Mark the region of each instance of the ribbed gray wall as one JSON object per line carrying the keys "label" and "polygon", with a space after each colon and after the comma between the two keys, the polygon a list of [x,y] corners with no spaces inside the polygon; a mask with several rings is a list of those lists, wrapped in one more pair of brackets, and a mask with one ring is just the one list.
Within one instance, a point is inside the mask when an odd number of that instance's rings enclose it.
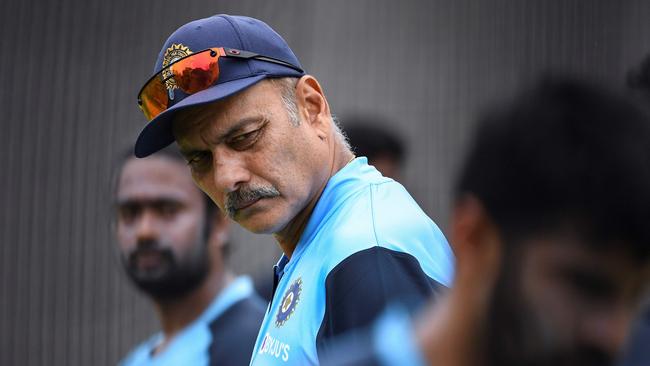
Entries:
{"label": "ribbed gray wall", "polygon": [[[144,120],[135,104],[135,93],[148,76],[161,44],[170,32],[187,21],[220,12],[250,15],[265,20],[285,37],[308,71],[321,80],[335,113],[368,112],[396,121],[394,128],[410,141],[410,156],[404,183],[424,208],[444,229],[448,214],[450,183],[476,114],[485,103],[508,95],[547,68],[583,73],[610,82],[621,80],[627,67],[638,62],[650,49],[650,6],[647,1],[573,0],[321,1],[206,1],[116,0],[4,1],[0,2],[0,163],[0,365],[112,365],[133,345],[157,327],[151,304],[130,288],[117,263],[110,221],[112,162],[116,153],[132,143]],[[235,230],[233,266],[240,272],[269,273],[278,252],[272,239]]]}

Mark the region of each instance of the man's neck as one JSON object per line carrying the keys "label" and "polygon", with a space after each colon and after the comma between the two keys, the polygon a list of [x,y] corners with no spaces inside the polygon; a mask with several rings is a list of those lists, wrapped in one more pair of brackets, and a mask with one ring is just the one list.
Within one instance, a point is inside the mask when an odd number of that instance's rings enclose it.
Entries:
{"label": "man's neck", "polygon": [[156,348],[155,353],[162,351],[173,337],[195,320],[203,313],[221,291],[233,281],[234,275],[230,272],[211,272],[199,287],[184,297],[168,301],[156,301],[156,306],[164,337],[163,343]]}
{"label": "man's neck", "polygon": [[350,151],[337,146],[338,148],[332,157],[330,165],[329,173],[324,181],[320,186],[317,192],[309,202],[306,207],[295,216],[284,229],[274,234],[273,235],[285,255],[290,259],[301,237],[314,209],[331,177],[343,168],[354,159],[354,154]]}

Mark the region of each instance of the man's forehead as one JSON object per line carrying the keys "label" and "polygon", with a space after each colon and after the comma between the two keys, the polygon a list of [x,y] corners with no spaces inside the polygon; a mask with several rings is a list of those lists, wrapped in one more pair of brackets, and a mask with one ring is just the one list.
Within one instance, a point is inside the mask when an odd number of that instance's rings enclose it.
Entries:
{"label": "man's forehead", "polygon": [[267,80],[263,80],[249,88],[225,99],[202,105],[196,106],[179,111],[173,121],[173,133],[178,143],[181,147],[198,143],[200,138],[207,138],[212,135],[224,134],[231,126],[243,120],[252,119],[263,111],[269,109],[264,106],[278,101],[276,88]]}
{"label": "man's forehead", "polygon": [[153,156],[143,159],[130,159],[124,164],[119,181],[117,194],[119,199],[125,199],[128,197],[140,197],[143,199],[154,199],[158,197],[164,197],[182,199],[186,199],[199,194],[198,188],[194,184],[189,172],[189,168],[181,161],[172,160],[171,158]]}

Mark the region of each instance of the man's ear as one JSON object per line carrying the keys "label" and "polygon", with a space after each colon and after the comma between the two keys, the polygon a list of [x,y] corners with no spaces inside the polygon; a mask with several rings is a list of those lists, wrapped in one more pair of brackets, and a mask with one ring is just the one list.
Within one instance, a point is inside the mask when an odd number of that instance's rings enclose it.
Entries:
{"label": "man's ear", "polygon": [[298,80],[295,93],[297,105],[301,119],[314,128],[319,138],[324,139],[328,136],[331,128],[330,122],[331,116],[329,106],[322,89],[317,80],[312,75],[305,75]]}
{"label": "man's ear", "polygon": [[451,230],[451,244],[457,259],[458,270],[466,270],[489,277],[496,274],[500,265],[502,242],[498,229],[480,201],[470,193],[459,198],[455,203],[452,215]]}

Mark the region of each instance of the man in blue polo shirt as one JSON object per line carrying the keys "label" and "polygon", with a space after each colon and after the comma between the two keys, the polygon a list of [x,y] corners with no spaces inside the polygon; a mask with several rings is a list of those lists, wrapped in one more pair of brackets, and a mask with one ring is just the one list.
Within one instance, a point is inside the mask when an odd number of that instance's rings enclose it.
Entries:
{"label": "man in blue polo shirt", "polygon": [[195,186],[181,155],[170,146],[145,159],[136,159],[130,155],[120,162],[116,191],[116,229],[118,246],[126,273],[135,285],[152,299],[163,330],[135,348],[122,362],[122,366],[173,365],[203,365],[238,366],[248,362],[267,305],[253,291],[251,280],[246,276],[235,277],[226,264],[229,221],[220,214],[209,198]]}
{"label": "man in blue polo shirt", "polygon": [[218,15],[188,23],[174,32],[165,43],[154,68],[154,75],[141,89],[138,101],[149,122],[140,135],[135,146],[136,155],[143,158],[176,140],[192,171],[194,180],[227,215],[251,232],[273,234],[284,254],[274,269],[274,294],[261,328],[251,360],[251,365],[318,364],[318,353],[327,349],[330,338],[349,330],[369,324],[386,304],[397,301],[411,307],[434,295],[450,283],[453,272],[453,255],[443,235],[400,184],[383,176],[362,157],[355,158],[333,117],[321,86],[314,77],[305,73],[296,57],[282,38],[263,22],[249,17]]}

